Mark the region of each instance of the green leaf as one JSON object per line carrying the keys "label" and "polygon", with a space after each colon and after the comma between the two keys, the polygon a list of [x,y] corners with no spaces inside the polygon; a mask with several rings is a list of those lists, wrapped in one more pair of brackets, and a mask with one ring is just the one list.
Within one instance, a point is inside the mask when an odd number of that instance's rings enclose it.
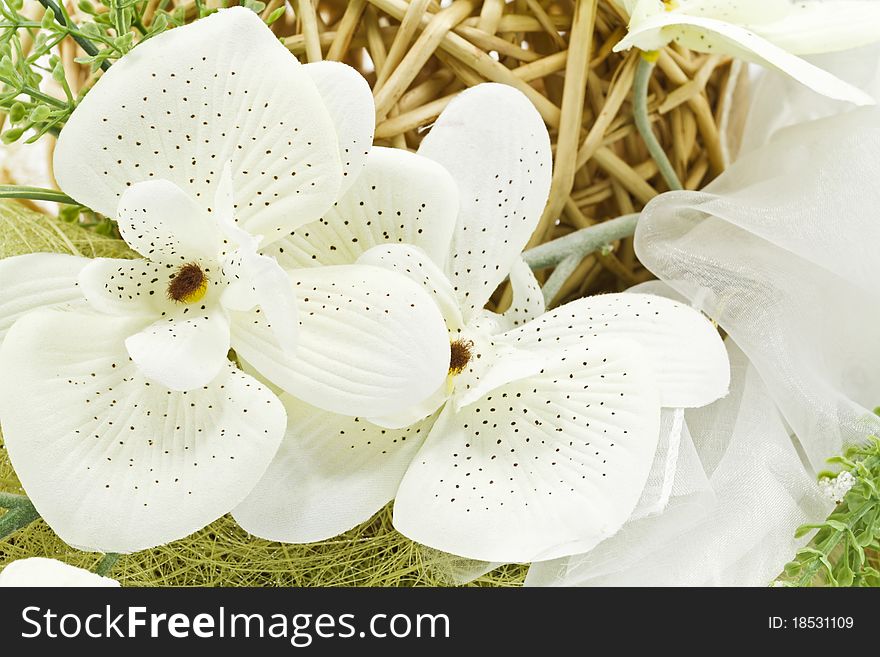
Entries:
{"label": "green leaf", "polygon": [[22,135],[25,129],[18,127],[12,128],[4,132],[0,138],[6,144],[10,144],[18,140]]}
{"label": "green leaf", "polygon": [[796,538],[801,538],[809,533],[818,527],[815,525],[802,525],[796,529],[794,536]]}
{"label": "green leaf", "polygon": [[854,573],[848,564],[844,562],[845,563],[840,564],[836,570],[834,578],[836,580],[836,584],[841,587],[848,587],[852,584],[854,577]]}
{"label": "green leaf", "polygon": [[277,20],[284,14],[286,8],[284,6],[280,6],[270,13],[266,21],[266,25],[271,25]]}
{"label": "green leaf", "polygon": [[811,555],[823,558],[825,557],[824,553],[818,549],[807,546],[800,549],[797,553],[799,555]]}
{"label": "green leaf", "polygon": [[785,575],[792,576],[798,573],[802,568],[802,564],[796,561],[791,561],[786,564],[784,568]]}
{"label": "green leaf", "polygon": [[266,5],[265,3],[259,0],[243,0],[242,5],[247,8],[258,14],[262,12],[265,9]]}
{"label": "green leaf", "polygon": [[23,119],[25,115],[26,111],[25,106],[20,102],[14,103],[9,112],[9,117],[13,123],[17,123]]}
{"label": "green leaf", "polygon": [[848,526],[844,523],[830,518],[827,519],[825,524],[833,529],[837,531],[843,532],[848,530]]}
{"label": "green leaf", "polygon": [[15,77],[16,74],[10,55],[7,54],[0,58],[0,75],[3,75],[7,77]]}
{"label": "green leaf", "polygon": [[98,37],[103,35],[104,33],[103,29],[100,26],[93,22],[88,22],[80,25],[80,31],[88,37]]}
{"label": "green leaf", "polygon": [[168,26],[168,19],[165,13],[160,14],[156,15],[151,25],[150,32],[151,34],[155,34],[160,33],[166,30]]}
{"label": "green leaf", "polygon": [[52,75],[53,79],[57,82],[62,83],[66,80],[66,76],[64,68],[62,62],[58,61],[55,65],[52,70]]}
{"label": "green leaf", "polygon": [[45,105],[38,105],[30,112],[29,120],[34,123],[41,123],[47,119],[48,119],[51,112],[50,108]]}
{"label": "green leaf", "polygon": [[48,30],[52,27],[55,22],[54,13],[53,11],[47,9],[45,12],[41,21],[41,25],[42,29]]}

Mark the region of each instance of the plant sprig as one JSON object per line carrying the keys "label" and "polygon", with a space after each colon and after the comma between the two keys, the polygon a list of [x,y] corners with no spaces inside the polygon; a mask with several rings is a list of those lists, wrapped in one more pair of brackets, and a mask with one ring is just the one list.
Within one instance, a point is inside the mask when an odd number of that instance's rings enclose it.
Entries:
{"label": "plant sprig", "polygon": [[[28,143],[34,142],[48,132],[57,133],[72,113],[86,89],[73,91],[57,47],[66,39],[71,39],[85,52],[84,56],[76,58],[77,63],[89,66],[94,74],[98,69],[107,70],[113,62],[123,56],[139,41],[164,31],[172,25],[183,23],[184,17],[175,18],[163,11],[157,12],[147,28],[142,20],[146,4],[137,0],[104,0],[97,6],[89,0],[80,0],[79,11],[88,19],[78,24],[62,5],[52,0],[39,0],[46,9],[40,21],[21,14],[24,0],[0,0],[0,112],[5,113],[8,124],[2,135],[3,142],[8,144],[25,137]],[[59,92],[49,91],[44,83],[52,80]]]}
{"label": "plant sprig", "polygon": [[[25,138],[28,143],[34,142],[47,133],[58,133],[88,89],[72,89],[58,47],[66,38],[74,41],[85,54],[74,59],[77,64],[88,66],[94,75],[99,69],[105,71],[140,42],[176,26],[181,26],[194,17],[183,4],[167,12],[163,1],[151,15],[147,16],[148,3],[143,0],[78,0],[76,21],[59,0],[38,0],[46,10],[39,21],[22,14],[24,0],[0,0],[0,130],[7,123],[1,140],[8,144]],[[201,18],[217,11],[197,0],[195,18]],[[267,5],[259,0],[244,0],[243,5],[259,14]],[[283,6],[270,13],[265,22],[270,24],[279,18],[284,10]],[[52,79],[61,93],[47,91],[45,83]]]}
{"label": "plant sprig", "polygon": [[[794,536],[801,537],[814,530],[818,530],[809,545],[799,550],[794,560],[787,565],[780,581],[785,586],[812,586],[818,584],[838,587],[863,586],[880,586],[877,556],[880,552],[880,439],[872,436],[867,447],[851,447],[844,456],[830,459],[828,463],[839,464],[854,477],[854,483],[835,510],[823,523],[806,525],[799,528]],[[822,473],[820,477],[835,478],[834,473]]]}

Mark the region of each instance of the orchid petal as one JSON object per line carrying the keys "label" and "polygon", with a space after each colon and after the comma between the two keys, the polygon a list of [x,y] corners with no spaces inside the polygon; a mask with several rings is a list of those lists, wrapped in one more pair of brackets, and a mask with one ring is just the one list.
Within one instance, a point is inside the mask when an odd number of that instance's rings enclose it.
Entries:
{"label": "orchid petal", "polygon": [[[833,2],[808,2],[788,0],[776,0],[790,5],[788,12],[771,22],[764,19],[758,24],[749,26],[765,39],[794,54],[801,55],[815,54],[853,49],[880,41],[880,5],[874,0],[840,0]],[[752,0],[757,3],[762,0]]]}
{"label": "orchid petal", "polygon": [[[795,4],[805,4],[801,1],[785,0],[728,0],[722,3],[715,0],[676,0],[674,11],[705,17],[736,24],[753,26],[781,19],[790,13]],[[648,0],[641,0],[643,4],[648,4]]]}
{"label": "orchid petal", "polygon": [[167,289],[178,268],[171,264],[159,264],[143,259],[130,260],[126,259],[96,258],[87,262],[80,272],[78,278],[78,283],[81,293],[93,309],[107,314],[120,314],[161,315],[169,306]]}
{"label": "orchid petal", "polygon": [[122,194],[117,212],[120,234],[129,246],[146,258],[155,262],[179,264],[196,260],[215,260],[220,247],[220,231],[204,209],[180,188],[166,180],[154,180],[135,184]]}
{"label": "orchid petal", "polygon": [[61,254],[35,253],[7,258],[0,260],[0,341],[1,343],[8,329],[20,317],[36,309],[57,306],[76,306],[84,303],[83,294],[79,288],[78,277],[81,270],[91,261],[83,257]]}
{"label": "orchid petal", "polygon": [[221,297],[221,303],[227,310],[245,312],[259,307],[272,331],[276,345],[285,351],[293,352],[296,348],[299,331],[297,301],[290,278],[273,258],[245,249],[231,257],[223,266],[224,274],[229,282]]}
{"label": "orchid petal", "polygon": [[445,379],[449,365],[449,340],[443,319],[435,304],[420,287],[403,276],[375,267],[344,265],[291,271],[291,278],[298,301],[300,329],[296,353],[281,351],[263,312],[232,313],[232,345],[238,355],[270,381],[292,395],[325,410],[368,417],[392,414],[419,402],[433,393]]}
{"label": "orchid petal", "polygon": [[446,108],[420,146],[418,153],[438,162],[449,171],[458,186],[460,209],[452,246],[452,259],[448,266],[451,280],[456,289],[466,320],[481,309],[499,284],[506,278],[538,224],[549,194],[552,163],[549,135],[542,119],[532,104],[521,92],[503,84],[479,84],[463,92]]}
{"label": "orchid petal", "polygon": [[364,166],[372,145],[375,128],[375,106],[371,89],[365,78],[352,67],[335,61],[322,61],[306,64],[303,68],[310,76],[324,101],[327,110],[335,126],[342,169],[343,181],[338,195],[344,194],[357,178]]}
{"label": "orchid petal", "polygon": [[530,352],[552,352],[560,348],[590,342],[603,336],[625,339],[641,345],[656,374],[663,407],[700,407],[727,394],[730,374],[729,363],[723,343],[715,327],[699,312],[685,305],[662,297],[628,293],[599,295],[580,299],[560,307],[521,327],[496,338],[500,343],[507,343]]}
{"label": "orchid petal", "polygon": [[343,178],[334,124],[311,77],[252,10],[235,6],[145,40],[107,70],[80,103],[62,131],[55,151],[54,170],[61,189],[78,201],[108,216],[114,216],[120,196],[130,184],[159,177],[191,192],[194,199],[208,211],[222,166],[231,160],[238,219],[248,231],[271,239],[322,216],[336,199]]}
{"label": "orchid petal", "polygon": [[509,276],[512,293],[512,299],[510,307],[501,314],[483,310],[475,317],[472,323],[485,328],[492,334],[505,332],[539,317],[546,311],[545,302],[541,288],[530,267],[520,258],[514,264]]}
{"label": "orchid petal", "polygon": [[446,323],[447,330],[454,333],[464,327],[464,323],[454,290],[446,275],[430,258],[427,253],[416,247],[406,244],[395,245],[377,246],[363,254],[358,260],[357,264],[379,267],[402,274],[420,286],[435,302]]}
{"label": "orchid petal", "polygon": [[120,587],[120,582],[53,559],[38,557],[31,557],[13,561],[0,571],[0,587],[18,587],[22,588],[41,587]]}
{"label": "orchid petal", "polygon": [[[222,312],[198,310],[190,314],[177,313],[172,317],[159,320],[128,337],[124,342],[129,355],[144,376],[174,391],[188,391],[207,385],[228,365],[227,356],[230,344],[230,331],[228,318]],[[182,312],[187,312],[191,307],[185,307]]]}
{"label": "orchid petal", "polygon": [[689,48],[702,52],[715,52],[729,54],[744,60],[777,69],[788,75],[821,94],[832,98],[851,102],[857,105],[873,105],[876,101],[863,91],[806,61],[744,27],[709,18],[689,16],[681,12],[668,12],[652,17],[637,25],[632,25],[628,34],[614,48],[615,52],[635,46],[643,50],[654,50],[673,40]]}
{"label": "orchid petal", "polygon": [[266,539],[296,543],[312,542],[333,537],[364,522],[394,498],[400,481],[414,456],[424,442],[434,418],[429,418],[409,427],[397,430],[387,430],[372,424],[362,418],[341,416],[319,410],[285,395],[284,400],[290,420],[287,432],[277,455],[264,476],[245,501],[233,511],[234,518],[247,532]]}
{"label": "orchid petal", "polygon": [[199,390],[177,393],[144,379],[127,355],[123,342],[141,324],[139,320],[91,313],[45,310],[28,314],[11,328],[0,350],[0,408],[5,444],[15,471],[39,513],[61,538],[74,547],[109,552],[131,552],[166,543],[194,532],[234,508],[258,481],[274,455],[287,423],[283,406],[270,391],[229,364],[215,380]]}
{"label": "orchid petal", "polygon": [[524,562],[583,552],[616,532],[634,510],[651,467],[659,434],[660,407],[650,368],[635,343],[602,338],[556,353],[541,374],[496,389],[490,395],[457,412],[447,405],[400,485],[394,508],[394,527],[414,541],[461,556],[488,561]]}
{"label": "orchid petal", "polygon": [[349,190],[319,222],[315,222],[272,244],[264,253],[275,256],[286,269],[332,264],[352,264],[363,253],[374,246],[391,243],[413,244],[424,249],[439,266],[445,266],[458,209],[458,192],[454,181],[442,166],[431,160],[402,150],[376,147],[370,152],[363,170]]}

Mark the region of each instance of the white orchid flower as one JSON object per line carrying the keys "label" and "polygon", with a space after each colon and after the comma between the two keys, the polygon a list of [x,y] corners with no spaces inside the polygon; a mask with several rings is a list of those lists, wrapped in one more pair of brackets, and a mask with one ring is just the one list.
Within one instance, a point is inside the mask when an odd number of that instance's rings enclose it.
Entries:
{"label": "white orchid flower", "polygon": [[12,562],[0,570],[0,587],[15,587],[20,588],[43,587],[120,587],[119,582],[110,578],[99,575],[84,569],[73,566],[54,559],[34,557],[17,560]]}
{"label": "white orchid flower", "polygon": [[[526,97],[509,87],[485,83],[462,93],[442,114],[416,155],[377,149],[370,155],[364,172],[337,208],[350,222],[320,224],[275,245],[284,266],[352,261],[369,262],[411,275],[433,295],[446,320],[452,347],[448,379],[431,400],[405,414],[374,421],[318,411],[288,396],[284,399],[291,419],[285,441],[263,480],[232,514],[251,533],[276,540],[306,542],[330,537],[359,524],[395,497],[394,526],[413,540],[455,554],[488,561],[530,561],[586,550],[616,531],[630,515],[646,482],[659,436],[661,407],[701,406],[724,394],[730,376],[723,346],[711,323],[686,306],[655,297],[633,294],[590,297],[546,313],[536,279],[518,257],[538,221],[549,192],[551,161],[549,137],[542,121]],[[425,174],[445,167],[458,187],[459,213],[422,217],[415,209],[429,206],[447,176]],[[509,275],[514,291],[513,308],[500,315],[482,309],[495,289]],[[397,176],[392,195],[375,183]]]}
{"label": "white orchid flower", "polygon": [[0,261],[0,338],[8,328],[0,352],[0,419],[12,463],[36,509],[65,541],[79,547],[119,553],[142,549],[187,535],[234,508],[259,479],[278,446],[285,424],[285,411],[272,391],[238,369],[226,358],[230,348],[251,365],[270,364],[263,375],[313,405],[333,411],[382,416],[423,400],[445,379],[450,349],[443,318],[430,298],[414,281],[380,268],[353,264],[285,272],[265,250],[273,241],[326,214],[362,168],[371,144],[374,114],[369,87],[357,73],[342,64],[300,65],[253,12],[236,7],[149,39],[112,66],[87,95],[60,134],[54,167],[61,189],[81,203],[118,220],[121,234],[142,260],[87,259],[54,254],[27,255]]}
{"label": "white orchid flower", "polygon": [[844,0],[831,2],[818,0],[617,0],[630,15],[629,32],[615,47],[615,52],[635,47],[645,51],[658,50],[673,41],[698,52],[722,53],[782,71],[823,95],[861,105],[875,104],[875,98],[798,56],[845,50],[880,41],[880,3],[873,0]]}

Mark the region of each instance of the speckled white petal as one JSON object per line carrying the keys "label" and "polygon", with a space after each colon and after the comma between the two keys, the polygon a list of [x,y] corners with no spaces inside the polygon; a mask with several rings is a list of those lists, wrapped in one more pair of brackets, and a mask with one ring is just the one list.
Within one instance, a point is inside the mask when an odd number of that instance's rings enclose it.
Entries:
{"label": "speckled white petal", "polygon": [[420,402],[392,415],[368,418],[369,422],[385,429],[400,429],[408,427],[432,415],[445,404],[450,397],[453,389],[452,382],[447,380],[429,396]]}
{"label": "speckled white petal", "polygon": [[220,297],[221,304],[229,310],[250,311],[258,305],[272,328],[277,344],[284,350],[292,351],[295,347],[298,333],[298,318],[295,296],[288,276],[273,257],[263,255],[258,252],[260,239],[249,234],[236,223],[234,215],[231,167],[227,164],[224,168],[215,198],[215,213],[221,229],[229,241],[240,246],[225,258],[222,265],[222,276],[225,286]]}
{"label": "speckled white petal", "polygon": [[110,552],[133,552],[187,536],[235,507],[258,481],[276,452],[287,422],[282,402],[257,381],[228,365],[219,377],[205,387],[188,393],[176,393],[145,379],[129,359],[122,341],[140,324],[137,320],[98,314],[49,310],[27,314],[12,327],[0,350],[0,411],[6,447],[15,471],[40,514],[64,541],[75,547]]}
{"label": "speckled white petal", "polygon": [[466,369],[454,377],[455,391],[449,403],[458,409],[471,404],[503,385],[529,377],[541,371],[548,363],[548,354],[539,350],[520,349],[517,345],[503,342],[497,343],[492,339],[475,335],[469,342],[472,355]]}
{"label": "speckled white petal", "polygon": [[514,264],[509,276],[512,292],[511,306],[501,314],[485,310],[480,311],[473,320],[473,324],[485,328],[492,334],[501,333],[512,329],[536,318],[545,312],[545,303],[540,286],[529,266],[520,258]]}
{"label": "speckled white petal", "polygon": [[[790,52],[801,55],[814,54],[853,49],[880,41],[880,4],[874,0],[847,0],[808,2],[797,0],[775,0],[788,6],[788,10],[771,22],[771,17],[766,17],[758,23],[749,26],[763,37]],[[757,4],[762,0],[751,0]]]}
{"label": "speckled white petal", "polygon": [[450,355],[448,334],[442,317],[434,302],[418,285],[401,275],[375,267],[345,265],[291,271],[291,278],[298,301],[300,330],[296,354],[284,353],[280,349],[262,312],[232,313],[232,346],[238,354],[268,380],[296,397],[328,411],[368,417],[394,414],[424,399],[433,393],[446,377]]}
{"label": "speckled white petal", "polygon": [[137,314],[158,316],[169,308],[169,301],[167,297],[167,288],[177,269],[176,265],[154,263],[144,259],[121,259],[97,258],[88,261],[79,273],[78,284],[82,294],[93,309],[107,314]]}
{"label": "speckled white petal", "polygon": [[13,561],[0,571],[0,587],[17,587],[21,588],[42,587],[120,587],[119,582],[110,578],[104,577],[84,569],[80,568],[52,559],[37,557],[32,557]]}
{"label": "speckled white petal", "polygon": [[524,562],[583,552],[617,531],[633,511],[649,473],[659,435],[660,405],[652,374],[637,344],[603,338],[559,352],[541,374],[499,388],[474,404],[456,412],[448,405],[402,481],[394,507],[394,527],[412,540],[459,556],[497,562]]}
{"label": "speckled white petal", "polygon": [[159,320],[127,338],[125,343],[128,353],[142,375],[174,391],[188,391],[207,385],[228,365],[227,356],[230,345],[230,330],[228,317],[221,311],[200,311],[196,308],[192,313],[182,314],[194,307],[187,306],[173,316]]}
{"label": "speckled white petal", "polygon": [[402,150],[377,147],[370,152],[363,170],[349,190],[321,220],[300,228],[291,235],[272,244],[263,252],[275,256],[284,267],[289,268],[331,264],[351,264],[364,252],[377,245],[392,243],[412,244],[423,248],[437,264],[443,267],[449,255],[449,247],[458,212],[458,195],[457,188],[449,173],[436,162]]}
{"label": "speckled white petal", "polygon": [[266,539],[295,543],[305,543],[331,538],[367,520],[393,498],[410,462],[423,443],[433,422],[434,416],[412,426],[397,430],[383,429],[364,419],[331,414],[286,396],[284,400],[289,419],[288,430],[275,459],[260,482],[244,502],[233,511],[234,518],[247,532]]}
{"label": "speckled white petal", "polygon": [[18,318],[31,311],[46,307],[83,305],[84,299],[78,284],[79,272],[91,261],[86,258],[63,254],[35,253],[8,258],[0,260],[0,342],[2,342],[7,330]]}
{"label": "speckled white petal", "polygon": [[[692,15],[705,17],[737,24],[756,25],[778,20],[789,14],[794,6],[806,4],[802,1],[784,0],[676,0],[674,7],[678,11]],[[660,4],[662,0],[640,0],[639,5]]]}
{"label": "speckled white petal", "polygon": [[175,184],[166,180],[153,180],[135,184],[124,192],[120,200],[116,216],[121,236],[131,248],[152,261],[179,265],[192,261],[216,259],[221,243],[221,236],[217,224],[195,200]]}
{"label": "speckled white petal", "polygon": [[628,49],[634,46],[644,50],[654,50],[673,40],[696,51],[728,54],[744,60],[780,70],[820,94],[859,105],[872,105],[876,101],[863,91],[791,53],[747,28],[714,19],[687,15],[682,12],[666,12],[652,17],[636,25],[631,24],[629,33],[614,47],[616,51]]}
{"label": "speckled white petal", "polygon": [[275,237],[321,216],[335,202],[343,178],[334,124],[311,77],[253,11],[238,6],[153,37],[139,45],[108,69],[81,102],[62,131],[55,151],[54,172],[61,188],[76,200],[108,216],[114,216],[119,197],[129,184],[157,178],[166,179],[187,190],[207,209],[211,204],[221,168],[231,160],[238,219],[252,233]]}
{"label": "speckled white petal", "polygon": [[446,323],[447,330],[451,333],[456,332],[464,327],[464,323],[456,295],[451,283],[446,275],[424,251],[417,247],[407,244],[394,244],[396,245],[377,246],[363,254],[358,260],[357,264],[379,267],[404,275],[417,284],[434,300]]}
{"label": "speckled white petal", "polygon": [[520,92],[508,86],[488,83],[475,86],[463,92],[446,108],[420,146],[418,153],[438,162],[450,172],[459,189],[460,209],[452,244],[449,272],[467,319],[483,307],[495,288],[506,278],[537,225],[549,194],[552,163],[549,135],[541,117],[530,101]]}
{"label": "speckled white petal", "polygon": [[289,276],[279,265],[274,258],[257,253],[245,251],[237,254],[223,265],[224,274],[229,283],[223,291],[221,298],[221,304],[230,311],[246,312],[259,307],[268,325],[273,331],[275,343],[283,350],[291,352],[295,350],[299,333],[297,302]]}
{"label": "speckled white petal", "polygon": [[322,61],[306,64],[303,68],[310,76],[316,86],[335,125],[343,176],[343,182],[338,194],[344,194],[360,174],[364,166],[372,145],[375,128],[375,106],[371,89],[365,78],[353,68],[343,63],[332,61]]}
{"label": "speckled white petal", "polygon": [[598,295],[578,300],[560,307],[521,327],[496,338],[500,343],[507,343],[532,352],[552,352],[559,348],[591,343],[602,337],[626,339],[641,345],[656,374],[663,407],[700,407],[726,395],[729,383],[730,369],[726,351],[716,328],[699,312],[683,304],[659,296],[627,293]]}

